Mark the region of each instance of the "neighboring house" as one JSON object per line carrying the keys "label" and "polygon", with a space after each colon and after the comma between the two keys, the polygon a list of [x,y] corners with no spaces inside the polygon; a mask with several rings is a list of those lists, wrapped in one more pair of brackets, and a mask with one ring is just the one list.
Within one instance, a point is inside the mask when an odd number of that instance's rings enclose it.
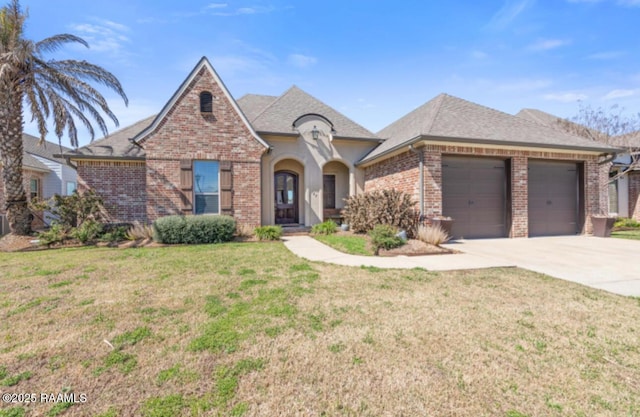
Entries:
{"label": "neighboring house", "polygon": [[[23,134],[23,159],[24,187],[30,200],[34,198],[47,199],[55,194],[68,195],[76,189],[76,170],[67,163],[65,159],[53,155],[69,152],[69,148],[47,141],[40,143],[40,139],[28,134]],[[2,226],[0,230],[0,235],[8,233],[9,229],[4,214],[4,196],[3,187],[0,187],[0,213]],[[36,213],[33,224],[34,228],[42,227],[51,221],[50,213]]]}
{"label": "neighboring house", "polygon": [[[609,173],[603,172],[602,182],[608,184],[607,189],[608,198],[604,199],[601,204],[603,209],[607,210],[608,214],[621,217],[630,217],[640,220],[640,172],[635,168],[631,167],[632,159],[628,151],[640,149],[640,134],[636,133],[610,138],[611,143],[622,150],[614,159]],[[566,123],[575,124],[575,123],[536,109],[523,109],[516,115],[518,116],[562,131]],[[594,139],[603,135],[593,134]],[[578,127],[576,131],[584,129],[584,127]],[[608,178],[616,178],[612,182]]]}
{"label": "neighboring house", "polygon": [[242,225],[293,224],[311,225],[336,216],[348,196],[383,188],[393,188],[412,194],[423,216],[453,216],[455,237],[517,237],[591,232],[590,215],[600,212],[597,158],[618,151],[612,147],[597,143],[447,95],[440,95],[378,133],[374,134],[295,86],[280,96],[247,95],[235,101],[207,59],[202,59],[158,114],[66,155],[77,165],[79,189],[93,188],[103,197],[113,221],[151,221],[170,214],[230,214]]}

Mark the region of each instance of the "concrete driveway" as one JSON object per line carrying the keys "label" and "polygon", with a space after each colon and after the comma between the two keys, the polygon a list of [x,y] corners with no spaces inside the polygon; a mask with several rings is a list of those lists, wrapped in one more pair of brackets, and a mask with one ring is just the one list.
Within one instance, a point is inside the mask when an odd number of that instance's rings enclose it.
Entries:
{"label": "concrete driveway", "polygon": [[630,296],[640,296],[640,241],[611,238],[601,238],[582,236],[563,236],[555,237],[513,239],[495,239],[463,240],[444,245],[448,247],[492,261],[515,265],[519,267],[615,293]]}

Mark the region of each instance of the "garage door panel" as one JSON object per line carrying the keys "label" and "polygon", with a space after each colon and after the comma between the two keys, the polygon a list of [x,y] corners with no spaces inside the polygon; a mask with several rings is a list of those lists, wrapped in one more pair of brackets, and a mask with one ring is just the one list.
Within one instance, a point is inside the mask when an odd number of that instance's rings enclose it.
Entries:
{"label": "garage door panel", "polygon": [[572,162],[548,161],[529,161],[529,185],[528,190],[529,236],[577,234],[578,205],[578,175],[577,164]]}
{"label": "garage door panel", "polygon": [[455,238],[504,237],[506,232],[506,177],[503,160],[488,158],[445,156],[443,160],[442,180],[443,200],[443,214],[454,218],[452,233]]}

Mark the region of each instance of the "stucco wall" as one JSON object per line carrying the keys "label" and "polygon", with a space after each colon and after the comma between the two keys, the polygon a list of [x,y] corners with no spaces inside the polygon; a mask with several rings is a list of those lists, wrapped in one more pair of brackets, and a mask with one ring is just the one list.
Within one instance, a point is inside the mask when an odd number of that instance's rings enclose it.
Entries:
{"label": "stucco wall", "polygon": [[[364,172],[353,165],[378,144],[374,141],[365,141],[336,139],[330,140],[330,127],[319,120],[306,122],[298,127],[299,136],[274,136],[268,135],[262,136],[271,147],[270,152],[264,155],[262,161],[262,215],[261,219],[263,224],[274,224],[274,173],[276,165],[281,161],[289,159],[297,161],[304,167],[304,174],[300,183],[300,222],[308,226],[315,224],[321,221],[323,214],[322,189],[323,185],[323,166],[332,161],[337,161],[343,164],[348,172],[348,181],[344,184],[336,184],[337,192],[351,194],[363,193],[364,187]],[[310,133],[314,125],[321,131],[319,139],[314,141]],[[338,179],[342,180],[346,179],[347,175],[341,175]]]}

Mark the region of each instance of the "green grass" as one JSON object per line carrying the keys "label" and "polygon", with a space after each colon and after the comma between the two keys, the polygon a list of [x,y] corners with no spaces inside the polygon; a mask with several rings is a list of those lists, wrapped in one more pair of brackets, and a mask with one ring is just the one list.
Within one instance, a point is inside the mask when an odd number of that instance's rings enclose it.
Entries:
{"label": "green grass", "polygon": [[317,240],[335,249],[348,254],[358,255],[373,256],[374,252],[369,246],[367,238],[363,235],[362,236],[356,235],[321,235],[319,234],[312,236]]}
{"label": "green grass", "polygon": [[[392,415],[401,409],[407,415],[450,415],[454,403],[456,416],[493,415],[515,417],[546,415],[640,415],[636,378],[640,373],[640,298],[622,297],[514,268],[444,272],[347,267],[311,262],[295,257],[282,244],[234,243],[213,245],[131,249],[85,248],[0,255],[0,376],[0,391],[27,392],[35,387],[86,393],[89,401],[71,406],[41,403],[0,408],[0,417],[50,414],[113,417],[120,415],[161,416],[200,415],[290,415],[293,409],[309,415]],[[73,282],[68,286],[49,286],[57,282]]]}
{"label": "green grass", "polygon": [[628,230],[624,231],[614,231],[611,233],[611,237],[625,239],[636,240],[640,240],[640,230]]}

